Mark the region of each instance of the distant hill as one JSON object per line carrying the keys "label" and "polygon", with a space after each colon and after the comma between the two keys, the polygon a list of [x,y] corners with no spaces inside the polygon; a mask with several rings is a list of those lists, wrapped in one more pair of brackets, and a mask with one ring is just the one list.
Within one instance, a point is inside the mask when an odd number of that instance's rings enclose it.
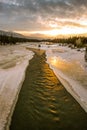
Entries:
{"label": "distant hill", "polygon": [[25,38],[25,36],[21,34],[13,32],[6,31],[0,30],[0,35],[12,36],[13,37]]}

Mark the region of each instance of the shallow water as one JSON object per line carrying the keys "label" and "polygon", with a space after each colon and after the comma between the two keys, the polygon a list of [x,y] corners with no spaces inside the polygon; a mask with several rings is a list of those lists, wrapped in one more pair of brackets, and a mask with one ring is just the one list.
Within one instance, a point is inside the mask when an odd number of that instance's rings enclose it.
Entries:
{"label": "shallow water", "polygon": [[65,130],[69,129],[74,130],[78,129],[81,130],[87,130],[87,115],[77,102],[74,99],[65,89],[59,81],[53,72],[49,67],[49,66],[46,62],[45,54],[43,53],[44,54],[40,55],[35,54],[33,59],[29,62],[29,67],[27,68],[25,80],[23,84],[22,88],[20,92],[19,97],[12,119],[10,130],[54,130]]}
{"label": "shallow water", "polygon": [[48,62],[54,67],[55,67],[59,70],[65,75],[71,79],[72,79],[77,82],[82,86],[86,88],[87,88],[87,71],[80,65],[78,61],[74,60],[68,61],[64,59],[63,59],[60,57],[54,56],[52,56],[48,58]]}

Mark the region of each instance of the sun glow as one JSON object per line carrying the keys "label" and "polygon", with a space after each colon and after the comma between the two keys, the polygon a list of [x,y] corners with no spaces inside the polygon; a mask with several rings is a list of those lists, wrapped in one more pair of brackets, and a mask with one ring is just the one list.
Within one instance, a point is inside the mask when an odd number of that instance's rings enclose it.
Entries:
{"label": "sun glow", "polygon": [[48,31],[46,31],[43,32],[45,35],[54,36],[58,35],[60,31],[56,29]]}
{"label": "sun glow", "polygon": [[50,31],[42,32],[45,34],[51,36],[63,35],[74,34],[79,34],[86,33],[87,32],[87,28],[83,29],[85,28],[69,28],[65,27],[61,29],[55,29]]}
{"label": "sun glow", "polygon": [[83,28],[75,27],[77,28],[65,27],[60,28],[62,29],[57,29],[42,31],[14,31],[16,32],[24,35],[27,36],[37,35],[38,36],[40,34],[44,36],[45,34],[45,36],[54,37],[60,35],[67,35],[71,34],[69,35],[76,34],[80,34],[87,33],[87,28]]}

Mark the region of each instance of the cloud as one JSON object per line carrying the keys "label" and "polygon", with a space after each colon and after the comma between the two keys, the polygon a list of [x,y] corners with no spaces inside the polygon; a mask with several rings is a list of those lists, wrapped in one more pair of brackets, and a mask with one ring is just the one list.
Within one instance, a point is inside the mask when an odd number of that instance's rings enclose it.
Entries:
{"label": "cloud", "polygon": [[[1,29],[12,30],[32,30],[49,30],[53,28],[55,26],[50,26],[50,23],[55,23],[53,24],[58,25],[58,28],[61,28],[61,26],[70,26],[70,25],[74,27],[84,27],[84,25],[80,23],[80,20],[83,19],[87,20],[86,6],[87,8],[87,0],[0,0],[0,27]],[[69,22],[65,22],[63,21],[64,19],[68,21]],[[75,22],[71,22],[72,19],[76,21]],[[59,20],[54,20],[57,19]]]}

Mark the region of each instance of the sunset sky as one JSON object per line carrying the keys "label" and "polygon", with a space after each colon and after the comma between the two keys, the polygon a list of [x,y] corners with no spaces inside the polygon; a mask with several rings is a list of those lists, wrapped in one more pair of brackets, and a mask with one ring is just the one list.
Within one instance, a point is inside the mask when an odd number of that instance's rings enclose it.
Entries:
{"label": "sunset sky", "polygon": [[13,31],[29,36],[27,35],[34,35],[32,34],[38,35],[42,34],[51,36],[71,34],[78,34],[87,33],[87,0],[0,0],[0,30],[4,30]]}

